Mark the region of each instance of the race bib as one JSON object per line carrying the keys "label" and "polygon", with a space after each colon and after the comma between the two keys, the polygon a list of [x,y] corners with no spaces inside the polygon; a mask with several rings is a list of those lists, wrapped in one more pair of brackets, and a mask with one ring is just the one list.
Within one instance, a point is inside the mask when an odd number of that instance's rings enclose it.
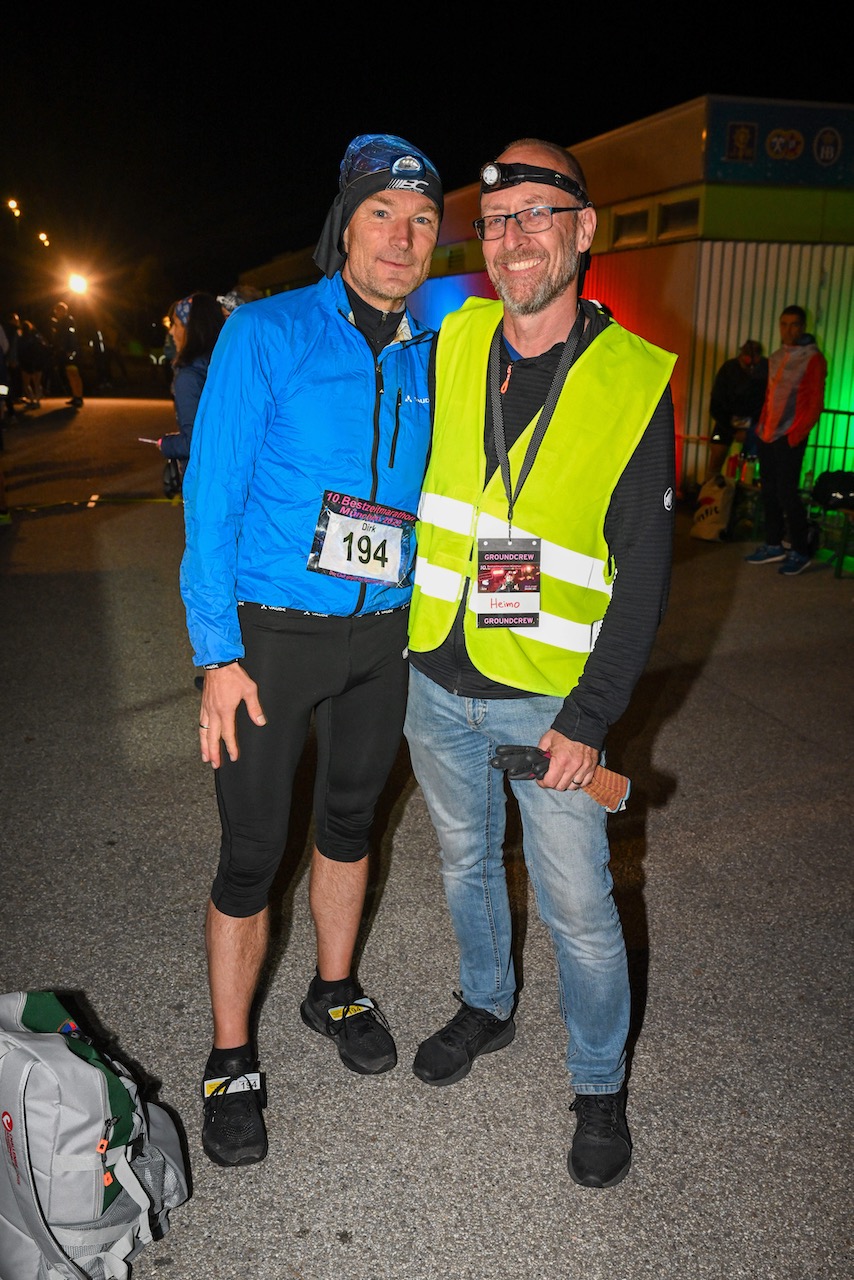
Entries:
{"label": "race bib", "polygon": [[316,525],[315,534],[307,564],[308,570],[355,581],[400,586],[406,585],[410,576],[414,552],[414,514],[356,497],[326,490]]}

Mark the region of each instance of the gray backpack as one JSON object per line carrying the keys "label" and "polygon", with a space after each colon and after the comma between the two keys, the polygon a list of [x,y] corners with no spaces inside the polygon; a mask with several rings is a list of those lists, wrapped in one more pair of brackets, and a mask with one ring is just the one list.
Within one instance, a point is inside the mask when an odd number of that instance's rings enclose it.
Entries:
{"label": "gray backpack", "polygon": [[0,1165],[0,1280],[129,1280],[129,1259],[169,1229],[169,1211],[189,1198],[187,1168],[177,1126],[165,1107],[142,1100],[137,1083],[123,1065],[95,1047],[51,991],[0,994]]}

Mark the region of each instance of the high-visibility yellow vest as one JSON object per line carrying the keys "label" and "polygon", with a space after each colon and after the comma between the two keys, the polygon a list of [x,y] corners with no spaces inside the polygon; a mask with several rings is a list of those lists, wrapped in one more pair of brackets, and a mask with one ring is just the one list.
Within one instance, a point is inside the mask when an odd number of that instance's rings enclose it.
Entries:
{"label": "high-visibility yellow vest", "polygon": [[[544,438],[513,510],[512,538],[538,539],[541,557],[539,626],[478,628],[473,583],[465,612],[464,633],[469,656],[481,673],[500,683],[538,693],[566,696],[577,682],[594,645],[610,599],[615,572],[604,535],[604,523],[614,489],[668,383],[676,358],[612,322],[575,361],[569,372]],[[418,551],[410,616],[410,649],[427,652],[441,645],[451,628],[464,590],[478,572],[477,539],[508,537],[508,501],[499,467],[484,488],[485,460],[483,441],[489,347],[503,310],[500,303],[474,297],[442,322],[437,347],[435,411],[432,450],[418,512]],[[514,487],[537,419],[533,419],[509,451],[511,482]]]}

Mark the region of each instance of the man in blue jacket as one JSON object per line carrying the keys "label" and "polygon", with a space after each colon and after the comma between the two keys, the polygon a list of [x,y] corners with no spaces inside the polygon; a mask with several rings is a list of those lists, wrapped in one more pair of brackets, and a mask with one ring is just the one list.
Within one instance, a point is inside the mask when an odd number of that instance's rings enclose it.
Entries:
{"label": "man in blue jacket", "polygon": [[186,540],[180,579],[195,662],[205,673],[199,728],[202,760],[213,766],[222,830],[220,861],[208,906],[206,937],[214,1041],[205,1072],[203,1146],[211,1160],[227,1166],[255,1163],[266,1156],[265,1097],[249,1023],[269,940],[268,895],[286,845],[294,777],[313,716],[316,730],[315,836],[308,893],[317,942],[317,968],[300,1011],[307,1026],[334,1039],[345,1066],[363,1075],[387,1071],[398,1059],[385,1016],[358,984],[351,967],[367,889],[369,843],[375,807],[400,746],[407,689],[407,631],[414,549],[414,520],[431,437],[428,368],[433,336],[406,309],[406,297],[427,278],[443,209],[442,183],[433,164],[406,140],[390,135],[361,135],[350,143],[340,167],[339,189],[313,256],[324,277],[315,285],[258,301],[234,312],[216,345],[198,412],[184,487]]}

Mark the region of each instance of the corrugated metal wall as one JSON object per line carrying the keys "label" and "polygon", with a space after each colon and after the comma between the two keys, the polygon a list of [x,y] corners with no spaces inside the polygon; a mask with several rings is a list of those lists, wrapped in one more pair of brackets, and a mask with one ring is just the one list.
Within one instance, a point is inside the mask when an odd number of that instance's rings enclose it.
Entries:
{"label": "corrugated metal wall", "polygon": [[[795,302],[807,310],[808,323],[828,361],[827,411],[811,435],[803,471],[854,470],[854,246],[690,240],[678,243],[594,255],[583,292],[608,304],[619,323],[678,356],[672,382],[677,440],[677,484],[681,494],[693,491],[706,477],[710,429],[709,400],[715,372],[749,337],[759,340],[768,354],[780,345],[779,317],[784,307]],[[438,326],[444,314],[470,294],[495,297],[485,272],[427,281],[418,293],[421,320]]]}
{"label": "corrugated metal wall", "polygon": [[704,478],[710,422],[708,407],[713,376],[724,360],[736,354],[742,342],[750,337],[761,341],[767,354],[780,345],[778,318],[785,306],[796,303],[807,310],[809,331],[814,333],[829,365],[825,402],[828,410],[812,435],[804,469],[854,469],[854,429],[848,430],[854,405],[854,246],[706,241],[699,245],[693,335],[682,456],[682,484],[688,485]]}

